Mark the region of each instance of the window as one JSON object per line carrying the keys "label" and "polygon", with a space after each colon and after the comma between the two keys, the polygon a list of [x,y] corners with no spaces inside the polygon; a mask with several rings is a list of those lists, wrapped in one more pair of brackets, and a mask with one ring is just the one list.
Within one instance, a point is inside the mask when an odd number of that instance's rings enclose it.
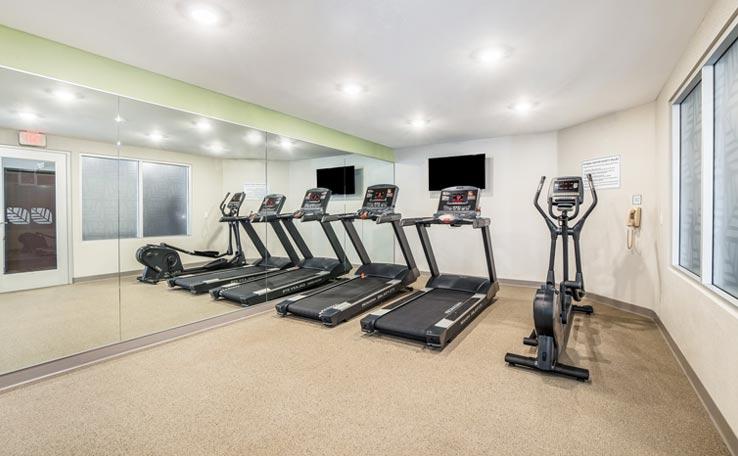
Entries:
{"label": "window", "polygon": [[722,42],[718,43],[695,78],[700,82],[687,85],[683,92],[677,95],[673,110],[674,195],[673,246],[673,264],[697,277],[703,286],[738,306],[738,40],[738,28]]}
{"label": "window", "polygon": [[91,156],[83,156],[81,160],[81,178],[82,234],[83,240],[93,240],[161,236],[185,235],[189,234],[189,167],[184,165],[167,164],[127,159]]}
{"label": "window", "polygon": [[702,141],[701,128],[701,107],[702,99],[701,95],[702,87],[698,83],[679,105],[679,143],[680,156],[679,161],[679,192],[680,196],[679,215],[679,265],[696,275],[700,275],[701,247],[701,158]]}
{"label": "window", "polygon": [[82,232],[82,240],[95,240],[137,237],[138,189],[138,169],[139,165],[137,161],[87,156],[83,156],[81,162],[82,182],[81,180]]}
{"label": "window", "polygon": [[738,298],[738,44],[734,43],[714,64],[714,153],[713,246],[713,284],[733,296]]}

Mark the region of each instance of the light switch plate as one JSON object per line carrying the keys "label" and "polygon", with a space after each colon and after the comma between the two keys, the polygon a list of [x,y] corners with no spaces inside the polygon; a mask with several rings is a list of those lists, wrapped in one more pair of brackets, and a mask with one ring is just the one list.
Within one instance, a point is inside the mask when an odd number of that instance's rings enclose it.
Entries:
{"label": "light switch plate", "polygon": [[637,206],[641,205],[642,200],[642,196],[641,194],[637,194],[632,196],[632,205]]}

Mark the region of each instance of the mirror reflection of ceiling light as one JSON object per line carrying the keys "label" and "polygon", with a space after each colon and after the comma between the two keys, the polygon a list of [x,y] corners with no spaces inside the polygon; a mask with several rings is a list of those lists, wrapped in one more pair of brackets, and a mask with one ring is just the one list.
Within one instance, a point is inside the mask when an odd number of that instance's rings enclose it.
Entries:
{"label": "mirror reflection of ceiling light", "polygon": [[225,152],[225,147],[220,143],[213,143],[211,144],[206,146],[205,148],[211,152],[217,154],[221,154],[221,153]]}
{"label": "mirror reflection of ceiling light", "polygon": [[65,102],[73,101],[73,100],[77,99],[77,96],[72,92],[68,90],[64,89],[57,89],[52,92],[54,96],[55,97],[59,100]]}
{"label": "mirror reflection of ceiling light", "polygon": [[151,141],[156,142],[160,142],[164,139],[164,135],[162,133],[158,132],[154,131],[156,132],[151,132],[148,136]]}
{"label": "mirror reflection of ceiling light", "polygon": [[281,148],[288,151],[293,149],[294,143],[291,139],[282,137],[279,143]]}
{"label": "mirror reflection of ceiling light", "polygon": [[256,145],[262,143],[264,136],[264,134],[258,131],[254,130],[252,130],[245,137],[246,141],[253,145]]}
{"label": "mirror reflection of ceiling light", "polygon": [[126,121],[127,120],[118,114],[114,119],[116,123],[121,123]]}
{"label": "mirror reflection of ceiling light", "polygon": [[210,122],[206,119],[201,119],[195,122],[195,124],[196,128],[201,131],[207,131],[211,130],[212,126]]}

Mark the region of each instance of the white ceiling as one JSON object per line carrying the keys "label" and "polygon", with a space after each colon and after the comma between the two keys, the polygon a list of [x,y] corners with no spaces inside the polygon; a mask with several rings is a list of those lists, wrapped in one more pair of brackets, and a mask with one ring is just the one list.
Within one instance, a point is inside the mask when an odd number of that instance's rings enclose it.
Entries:
{"label": "white ceiling", "polygon": [[[600,115],[654,100],[683,50],[713,0],[193,0],[23,0],[0,0],[0,23],[262,105],[393,147],[551,130],[579,123]],[[183,1],[199,1],[217,5],[228,13],[227,24],[209,29],[195,24],[180,14]],[[500,43],[513,49],[510,57],[497,66],[482,66],[469,57],[476,49]],[[370,91],[351,101],[335,89],[345,79],[365,83]],[[512,112],[508,106],[524,96],[539,104],[525,117]],[[427,127],[418,132],[406,123],[417,114],[431,119]]]}

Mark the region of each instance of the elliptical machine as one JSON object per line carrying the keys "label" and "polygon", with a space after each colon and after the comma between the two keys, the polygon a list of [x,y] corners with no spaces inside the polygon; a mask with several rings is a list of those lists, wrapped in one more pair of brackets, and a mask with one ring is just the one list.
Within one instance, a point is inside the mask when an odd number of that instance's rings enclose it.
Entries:
{"label": "elliptical machine", "polygon": [[[584,198],[583,180],[580,176],[554,178],[551,182],[548,195],[548,216],[538,202],[546,177],[542,175],[533,204],[544,219],[551,234],[549,264],[546,283],[537,290],[533,304],[534,329],[530,336],[524,339],[523,344],[537,347],[537,354],[535,358],[509,353],[505,355],[505,361],[513,366],[521,366],[574,378],[581,381],[589,380],[589,370],[560,363],[560,356],[565,350],[573,322],[573,313],[593,314],[593,308],[588,305],[575,305],[573,301],[579,302],[585,295],[580,252],[580,236],[583,225],[598,201],[591,174],[587,174],[587,178],[591,192],[592,201],[589,207],[574,225],[570,226],[571,222],[578,217]],[[554,267],[558,236],[562,238],[563,278],[557,290],[554,275]],[[569,258],[568,245],[569,237],[573,239],[576,270],[574,281],[569,280]]]}
{"label": "elliptical machine", "polygon": [[[145,245],[139,248],[136,253],[136,260],[144,266],[143,275],[136,277],[140,282],[155,284],[162,280],[185,274],[205,272],[245,265],[246,259],[242,247],[239,228],[238,216],[245,197],[245,192],[235,192],[229,201],[230,191],[224,198],[219,206],[222,215],[219,222],[227,222],[229,231],[228,246],[226,252],[221,252],[209,250],[187,250],[166,243]],[[214,259],[199,267],[185,269],[180,258],[179,252],[189,255]],[[224,258],[231,255],[231,258]],[[233,247],[235,242],[235,252]]]}

